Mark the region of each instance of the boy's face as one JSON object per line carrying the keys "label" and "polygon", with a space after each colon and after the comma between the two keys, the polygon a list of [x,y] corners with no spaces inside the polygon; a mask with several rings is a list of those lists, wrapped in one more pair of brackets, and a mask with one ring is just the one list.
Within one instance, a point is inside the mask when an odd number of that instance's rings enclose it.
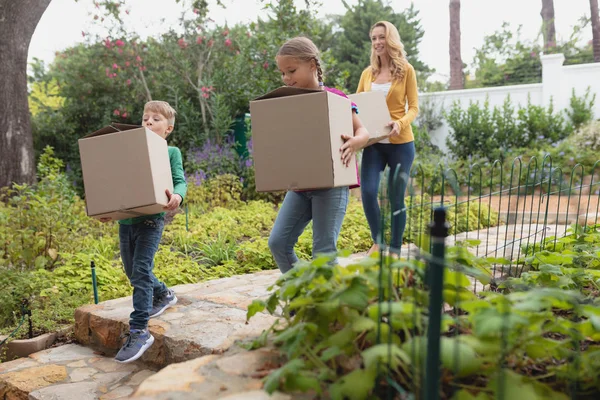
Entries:
{"label": "boy's face", "polygon": [[165,140],[173,130],[173,125],[170,125],[166,117],[159,113],[148,110],[144,110],[142,125],[146,127],[160,136]]}

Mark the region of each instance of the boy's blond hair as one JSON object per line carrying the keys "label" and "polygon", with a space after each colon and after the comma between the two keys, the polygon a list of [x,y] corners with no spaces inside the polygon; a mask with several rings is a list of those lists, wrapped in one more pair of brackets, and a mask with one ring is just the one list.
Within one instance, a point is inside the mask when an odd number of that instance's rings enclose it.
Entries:
{"label": "boy's blond hair", "polygon": [[154,100],[147,102],[144,106],[144,113],[150,111],[158,113],[164,116],[168,121],[171,126],[174,126],[175,119],[176,113],[175,108],[171,107],[169,103],[165,101]]}

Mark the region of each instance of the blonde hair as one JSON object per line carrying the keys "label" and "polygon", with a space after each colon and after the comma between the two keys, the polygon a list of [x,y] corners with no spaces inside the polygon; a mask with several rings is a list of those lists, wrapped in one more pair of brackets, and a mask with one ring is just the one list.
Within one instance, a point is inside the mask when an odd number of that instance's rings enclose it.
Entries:
{"label": "blonde hair", "polygon": [[[406,71],[406,66],[408,62],[406,58],[406,53],[397,28],[391,23],[387,21],[379,21],[372,26],[370,30],[370,37],[375,27],[383,27],[385,30],[386,50],[390,58],[390,68],[391,74],[394,80],[403,81]],[[373,47],[371,47],[371,57],[370,57],[372,73],[373,77],[375,77],[381,72],[381,62]]]}
{"label": "blonde hair", "polygon": [[319,57],[319,51],[316,45],[309,38],[303,37],[296,37],[289,40],[282,45],[277,53],[276,57],[283,56],[290,56],[306,62],[315,61],[317,72],[317,77],[320,84],[323,84],[323,69],[322,69]]}
{"label": "blonde hair", "polygon": [[147,102],[144,106],[144,113],[148,111],[155,112],[160,114],[164,116],[168,121],[171,126],[174,126],[176,112],[174,108],[170,106],[169,102],[163,101],[154,100]]}

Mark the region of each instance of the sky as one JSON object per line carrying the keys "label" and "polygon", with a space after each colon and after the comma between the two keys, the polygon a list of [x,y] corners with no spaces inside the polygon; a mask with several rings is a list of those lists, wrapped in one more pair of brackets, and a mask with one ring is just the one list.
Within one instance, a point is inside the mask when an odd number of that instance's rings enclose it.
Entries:
{"label": "sky", "polygon": [[[525,40],[538,38],[541,25],[541,0],[461,0],[461,50],[464,63],[470,64],[477,48],[483,44],[483,37],[501,28],[503,22],[508,22],[515,28],[522,24],[522,36]],[[56,51],[62,50],[84,40],[82,32],[106,33],[99,27],[92,27],[89,13],[93,11],[92,0],[52,0],[36,29],[29,50],[29,61],[36,57],[50,64]],[[420,58],[437,72],[431,79],[446,81],[449,75],[449,19],[448,0],[412,0],[420,13],[421,23],[425,33],[419,48]],[[174,0],[128,0],[129,16],[125,23],[142,37],[156,36],[176,25],[182,9]],[[216,6],[214,0],[208,0],[211,5],[209,16],[217,23],[233,25],[240,22],[250,22],[266,14],[258,0],[222,0],[227,9]],[[580,17],[590,15],[589,0],[554,0],[557,38],[568,38]],[[318,15],[323,17],[329,14],[339,14],[345,11],[341,0],[323,0]],[[400,12],[410,6],[411,0],[395,0],[390,2],[396,12]],[[588,25],[582,36],[585,41],[591,40],[591,29]],[[354,5],[359,0],[346,0],[347,4]],[[295,0],[300,8],[303,0]]]}

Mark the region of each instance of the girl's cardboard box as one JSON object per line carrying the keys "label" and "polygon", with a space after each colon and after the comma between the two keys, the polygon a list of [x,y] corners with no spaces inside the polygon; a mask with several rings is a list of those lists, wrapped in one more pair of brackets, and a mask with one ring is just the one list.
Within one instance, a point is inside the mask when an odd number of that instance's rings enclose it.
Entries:
{"label": "girl's cardboard box", "polygon": [[354,157],[347,168],[343,163],[339,150],[343,143],[342,134],[353,136],[352,112],[350,100],[326,91],[285,87],[280,87],[250,102],[250,108],[252,128],[253,154],[255,170],[256,190],[260,192],[317,189],[357,185],[357,167]]}
{"label": "girl's cardboard box", "polygon": [[89,134],[78,140],[84,185],[87,214],[95,218],[109,217],[116,220],[163,212],[163,208],[168,202],[165,190],[173,191],[173,185],[166,141],[155,133],[144,127],[116,123]]}

